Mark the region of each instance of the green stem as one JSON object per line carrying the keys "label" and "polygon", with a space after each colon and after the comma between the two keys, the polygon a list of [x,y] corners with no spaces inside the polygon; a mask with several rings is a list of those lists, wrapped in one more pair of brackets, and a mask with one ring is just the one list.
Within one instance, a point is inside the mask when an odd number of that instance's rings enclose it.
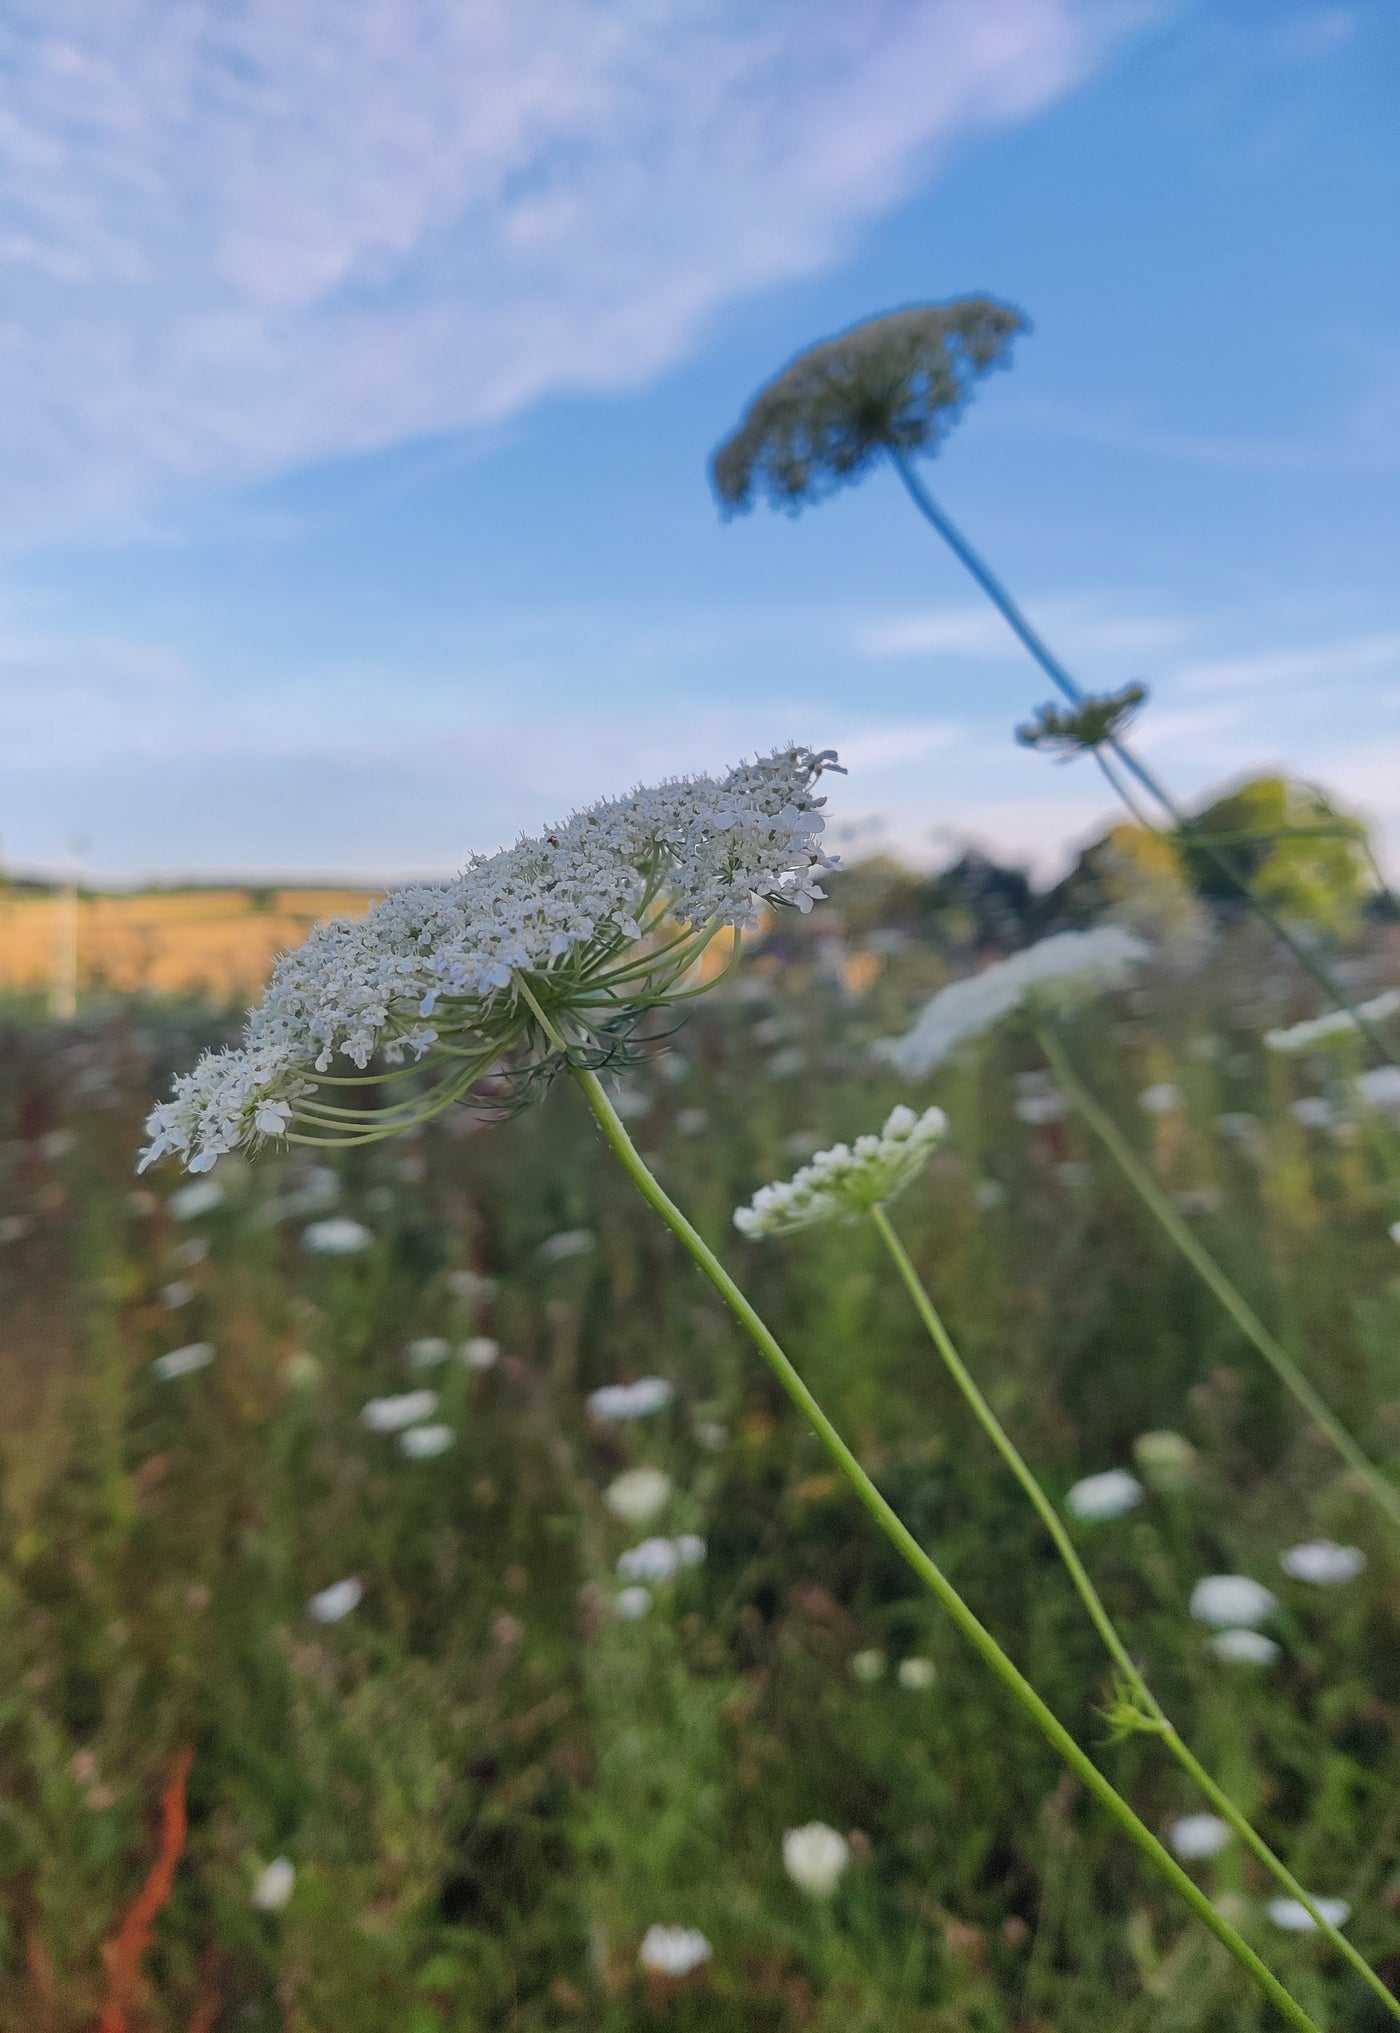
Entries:
{"label": "green stem", "polygon": [[1061,1085],[1085,1121],[1112,1154],[1131,1185],[1188,1262],[1230,1316],[1393,1521],[1400,1524],[1400,1493],[1380,1472],[1314,1388],[1296,1362],[1270,1332],[1173,1207],[1120,1130],[1076,1075],[1060,1042],[1051,1032],[1041,1029],[1036,1035]]}
{"label": "green stem", "polygon": [[573,1068],[574,1075],[610,1146],[643,1198],[655,1210],[729,1306],[868,1513],[941,1604],[956,1626],[1090,1791],[1231,1954],[1244,1967],[1291,2026],[1319,2033],[1315,2023],[1186,1873],[1101,1772],[1016,1667],[880,1493],[757,1312],[704,1239],[665,1192],[638,1153],[597,1076],[585,1068]]}
{"label": "green stem", "polygon": [[1105,1646],[1143,1715],[1139,1725],[1158,1737],[1249,1850],[1312,1917],[1316,1925],[1387,2006],[1393,2017],[1400,2019],[1400,2000],[1386,1987],[1354,1945],[1332,1923],[1184,1743],[1125,1646],[1056,1509],[970,1374],[883,1205],[871,1209],[872,1219],[933,1342],[970,1409],[1038,1512]]}

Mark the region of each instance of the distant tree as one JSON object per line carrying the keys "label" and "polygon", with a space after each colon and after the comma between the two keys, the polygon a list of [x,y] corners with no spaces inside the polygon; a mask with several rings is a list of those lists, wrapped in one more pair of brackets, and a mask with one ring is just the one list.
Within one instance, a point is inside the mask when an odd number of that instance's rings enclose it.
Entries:
{"label": "distant tree", "polygon": [[1255,891],[1289,921],[1310,923],[1340,938],[1354,933],[1379,882],[1367,825],[1356,816],[1342,812],[1322,789],[1278,774],[1249,780],[1203,808],[1177,837],[1198,894],[1220,903],[1240,902],[1240,891],[1223,873],[1210,847],[1221,847],[1246,875]]}

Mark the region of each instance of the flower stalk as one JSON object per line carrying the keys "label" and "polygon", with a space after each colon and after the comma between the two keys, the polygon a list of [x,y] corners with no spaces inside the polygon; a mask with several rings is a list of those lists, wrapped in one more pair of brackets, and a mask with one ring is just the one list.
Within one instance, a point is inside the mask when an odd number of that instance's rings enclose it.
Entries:
{"label": "flower stalk", "polygon": [[572,1073],[605,1138],[640,1194],[666,1224],[748,1333],[783,1388],[871,1518],[938,1601],[963,1636],[1097,1800],[1256,1983],[1290,2025],[1307,2033],[1321,2030],[1231,1924],[1214,1906],[1086,1753],[1010,1659],[877,1488],[767,1326],[710,1246],[666,1193],[640,1155],[595,1072],[577,1065]]}
{"label": "flower stalk", "polygon": [[1385,2004],[1392,2017],[1400,2021],[1400,2002],[1287,1868],[1183,1741],[1124,1643],[1053,1504],[972,1377],[883,1205],[876,1205],[869,1215],[938,1353],[970,1409],[1039,1514],[1121,1678],[1120,1697],[1113,1714],[1122,1727],[1156,1736],[1249,1850],[1291,1896],[1298,1900],[1323,1934]]}
{"label": "flower stalk", "polygon": [[1035,1033],[1061,1087],[1088,1126],[1110,1152],[1133,1189],[1198,1276],[1392,1521],[1400,1525],[1400,1493],[1367,1455],[1275,1336],[1268,1330],[1220,1266],[1199,1241],[1144,1166],[1128,1140],[1077,1075],[1059,1038],[1043,1027]]}

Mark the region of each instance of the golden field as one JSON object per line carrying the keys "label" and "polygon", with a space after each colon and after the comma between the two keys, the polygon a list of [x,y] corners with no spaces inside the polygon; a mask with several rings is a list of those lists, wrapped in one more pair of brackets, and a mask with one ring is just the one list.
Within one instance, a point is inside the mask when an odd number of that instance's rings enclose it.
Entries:
{"label": "golden field", "polygon": [[219,1001],[247,995],[262,983],[278,953],[302,940],[313,923],[336,914],[362,915],[381,892],[365,888],[234,888],[116,894],[29,893],[0,890],[0,989],[42,990],[75,976],[78,990],[105,987],[124,993],[198,993]]}

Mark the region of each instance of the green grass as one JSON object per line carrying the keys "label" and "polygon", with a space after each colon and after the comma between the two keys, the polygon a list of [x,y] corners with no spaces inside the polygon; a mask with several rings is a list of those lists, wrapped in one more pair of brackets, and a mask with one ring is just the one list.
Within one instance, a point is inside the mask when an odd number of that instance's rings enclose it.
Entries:
{"label": "green grass", "polygon": [[[152,1863],[159,1796],[179,1747],[194,1746],[188,1846],[149,1953],[134,2029],[311,2033],[868,2029],[882,2033],[1227,2033],[1269,2025],[1248,1984],[1085,1800],[838,1484],[722,1307],[616,1169],[572,1090],[497,1125],[464,1116],[336,1161],[336,1204],[375,1232],[363,1256],[318,1260],[300,1249],[296,1159],[221,1166],[225,1204],[187,1223],[168,1214],[176,1175],[131,1176],[145,1104],[221,1025],[212,1013],[110,1006],[63,1032],[16,1012],[0,1060],[0,1214],[29,1224],[0,1248],[0,2026],[92,2028],[106,1985],[102,1955]],[[937,959],[916,945],[853,1001],[827,982],[808,942],[788,936],[626,1075],[638,1145],[759,1304],[882,1488],[1039,1688],[1156,1828],[1198,1804],[1157,1746],[1107,1741],[1104,1655],[1038,1524],[949,1385],[866,1228],[749,1246],[729,1228],[731,1207],[821,1143],[875,1126],[895,1099],[940,1100],[951,1139],[899,1209],[899,1227],[976,1376],[1053,1496],[1170,1426],[1201,1451],[1195,1486],[1075,1535],[1112,1612],[1190,1741],[1311,1889],[1351,1900],[1350,1936],[1393,1983],[1400,1975],[1400,1537],[1356,1489],[1085,1132],[1018,1120],[1014,1076],[1038,1067],[1029,1038],[999,1037],[914,1093],[867,1067],[866,1047],[940,977]],[[1095,1007],[1075,1023],[1075,1058],[1206,1243],[1377,1461],[1400,1473],[1400,1265],[1383,1147],[1305,1130],[1288,1111],[1323,1075],[1264,1056],[1259,1031],[1310,998],[1247,931],[1200,969]],[[1380,2010],[1318,1943],[1271,1927],[1262,1877],[1235,1846],[1194,1870],[1318,2020],[1337,2029],[1380,2026]],[[617,1555],[636,1538],[601,1503],[613,1474],[642,1461],[668,1470],[677,1496],[654,1530],[702,1532],[709,1555],[632,1624],[611,1613]],[[1251,1572],[1281,1595],[1279,1664],[1259,1672],[1213,1659],[1185,1604],[1200,1574]],[[439,1386],[454,1449],[419,1463],[358,1423],[363,1401],[418,1381]],[[782,1871],[782,1829],[817,1817],[854,1836],[854,1863],[829,1906],[803,1896]],[[1367,1572],[1334,1590],[1287,1582],[1278,1552],[1324,1534],[1365,1549]],[[684,1983],[646,1977],[636,1948],[654,1921],[702,1928],[714,1956]],[[665,1411],[617,1428],[587,1419],[587,1390],[647,1373],[676,1387]],[[411,1377],[409,1340],[495,1335],[500,1364]],[[364,1581],[363,1605],[330,1628],[306,1616],[307,1597],[349,1573]],[[285,1912],[253,1910],[257,1868],[284,1853],[299,1873]],[[218,1349],[208,1369],[161,1384],[151,1359],[196,1339]],[[1187,1092],[1182,1115],[1151,1119],[1135,1097],[1166,1078]],[[538,1245],[582,1227],[595,1248],[550,1266]],[[935,1661],[931,1691],[899,1686],[899,1659]],[[495,1279],[485,1302],[453,1296],[452,1271]],[[890,1667],[866,1686],[849,1660],[875,1648]],[[1216,1121],[1247,1110],[1258,1126],[1243,1143]],[[178,1277],[196,1290],[172,1312],[159,1292]]]}

